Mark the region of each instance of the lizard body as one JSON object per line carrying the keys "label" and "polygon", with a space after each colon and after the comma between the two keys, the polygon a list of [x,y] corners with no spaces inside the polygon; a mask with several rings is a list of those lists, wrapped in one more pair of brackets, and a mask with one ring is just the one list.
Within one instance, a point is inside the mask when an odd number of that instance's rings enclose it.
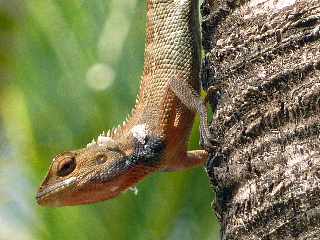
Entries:
{"label": "lizard body", "polygon": [[205,114],[200,115],[202,122],[202,134],[208,134],[205,110],[198,99],[200,88],[200,36],[198,10],[198,0],[147,0],[147,26],[144,67],[143,75],[140,86],[140,92],[130,118],[123,125],[108,133],[99,136],[97,141],[90,144],[85,148],[61,153],[54,158],[48,173],[37,194],[37,200],[40,205],[58,206],[84,204],[110,199],[134,185],[148,175],[156,171],[167,170],[178,170],[203,164],[207,158],[207,152],[203,150],[187,151],[187,143],[191,130],[196,110]]}

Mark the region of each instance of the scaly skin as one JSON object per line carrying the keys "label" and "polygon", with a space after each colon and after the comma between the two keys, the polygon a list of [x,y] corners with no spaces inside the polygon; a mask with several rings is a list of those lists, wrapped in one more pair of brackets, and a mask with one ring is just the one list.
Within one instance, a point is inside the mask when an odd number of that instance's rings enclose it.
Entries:
{"label": "scaly skin", "polygon": [[[40,205],[57,206],[86,204],[113,198],[153,172],[163,170],[178,170],[200,165],[208,158],[205,150],[187,151],[187,142],[193,123],[195,115],[195,110],[200,110],[203,124],[206,120],[206,114],[197,98],[200,88],[199,84],[200,58],[200,38],[198,12],[198,0],[147,0],[147,29],[144,70],[143,76],[140,87],[140,93],[135,107],[130,118],[121,126],[104,136],[99,136],[97,143],[93,143],[82,149],[62,153],[55,157],[47,175],[37,194],[37,200]],[[206,135],[209,131],[203,126],[202,134]]]}

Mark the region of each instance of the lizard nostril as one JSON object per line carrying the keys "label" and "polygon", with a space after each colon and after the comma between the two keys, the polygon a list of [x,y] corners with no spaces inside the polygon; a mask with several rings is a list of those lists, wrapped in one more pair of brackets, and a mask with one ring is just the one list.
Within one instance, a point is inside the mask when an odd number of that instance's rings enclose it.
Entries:
{"label": "lizard nostril", "polygon": [[76,166],[76,162],[74,157],[70,158],[67,158],[59,164],[58,168],[57,175],[62,177],[65,176],[69,175],[74,170]]}

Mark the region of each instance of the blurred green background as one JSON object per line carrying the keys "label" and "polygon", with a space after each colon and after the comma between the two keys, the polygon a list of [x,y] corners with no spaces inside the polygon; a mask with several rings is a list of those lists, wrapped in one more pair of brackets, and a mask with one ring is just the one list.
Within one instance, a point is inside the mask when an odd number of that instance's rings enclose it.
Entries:
{"label": "blurred green background", "polygon": [[[92,138],[122,121],[133,106],[143,67],[143,56],[145,29],[145,0],[10,0],[0,0],[0,171],[0,240],[13,239],[19,240],[54,239],[114,239],[118,240],[133,239],[184,239],[218,239],[219,227],[210,205],[213,197],[204,169],[195,169],[184,172],[155,174],[138,185],[139,193],[128,192],[115,199],[91,205],[51,209],[37,206],[35,199],[35,193],[47,170],[52,158],[55,154],[67,149],[74,149],[85,146]],[[190,149],[198,147],[198,129],[195,125],[190,143]]]}

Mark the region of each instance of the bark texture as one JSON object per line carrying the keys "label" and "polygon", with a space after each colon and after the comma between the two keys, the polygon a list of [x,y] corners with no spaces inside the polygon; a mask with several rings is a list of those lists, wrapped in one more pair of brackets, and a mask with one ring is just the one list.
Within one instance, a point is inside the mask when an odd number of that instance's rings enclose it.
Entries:
{"label": "bark texture", "polygon": [[216,200],[213,205],[222,224],[222,239],[320,239],[320,56],[320,0],[254,0],[248,1],[226,0],[206,0],[202,6],[202,17],[203,45],[206,52],[206,58],[203,65],[203,87],[214,86],[216,94],[211,96],[211,102],[214,106],[219,98],[219,103],[211,127],[214,136],[219,142],[218,149],[211,154],[207,167],[208,174],[216,192]]}

